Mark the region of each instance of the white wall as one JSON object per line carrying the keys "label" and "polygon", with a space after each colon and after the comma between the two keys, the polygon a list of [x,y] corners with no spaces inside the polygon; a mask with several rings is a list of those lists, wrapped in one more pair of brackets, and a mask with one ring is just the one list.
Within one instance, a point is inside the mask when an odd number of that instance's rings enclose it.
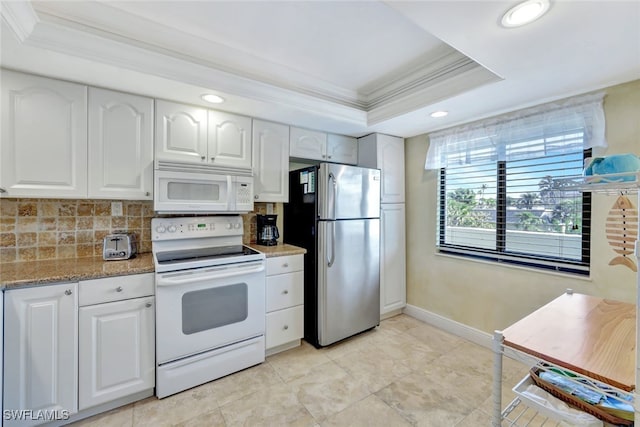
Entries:
{"label": "white wall", "polygon": [[[615,196],[593,195],[591,266],[591,275],[589,279],[558,274],[440,255],[436,253],[437,189],[437,171],[424,171],[424,162],[428,146],[428,134],[407,139],[405,143],[407,231],[407,303],[486,332],[503,328],[543,305],[570,288],[577,292],[635,303],[636,291],[636,274],[626,267],[607,265],[616,255],[606,240],[604,225],[608,211],[616,200]],[[607,138],[609,145],[606,154],[631,153],[640,154],[640,80],[608,88],[604,104],[607,123]],[[632,198],[634,206],[638,199]]]}

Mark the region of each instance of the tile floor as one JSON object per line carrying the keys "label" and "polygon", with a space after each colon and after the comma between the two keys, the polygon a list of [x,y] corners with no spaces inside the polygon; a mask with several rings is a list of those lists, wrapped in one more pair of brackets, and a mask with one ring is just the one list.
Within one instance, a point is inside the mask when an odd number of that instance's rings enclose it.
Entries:
{"label": "tile floor", "polygon": [[[489,350],[444,332],[408,316],[400,315],[381,322],[380,327],[319,351],[305,342],[299,347],[270,357],[262,364],[161,400],[151,398],[78,422],[77,426],[323,426],[449,426],[472,427],[490,425],[493,354]],[[527,373],[525,366],[505,358],[503,399],[507,404],[512,398],[511,387]]]}

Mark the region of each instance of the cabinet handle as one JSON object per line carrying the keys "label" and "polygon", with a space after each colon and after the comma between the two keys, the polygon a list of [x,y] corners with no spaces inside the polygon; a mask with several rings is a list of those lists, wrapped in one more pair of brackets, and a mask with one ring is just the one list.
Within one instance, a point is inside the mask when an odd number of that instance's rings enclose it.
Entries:
{"label": "cabinet handle", "polygon": [[72,293],[72,290],[68,289],[66,290],[65,291],[65,295],[72,295],[73,291]]}
{"label": "cabinet handle", "polygon": [[326,156],[330,159],[333,157],[330,155]]}
{"label": "cabinet handle", "polygon": [[0,187],[0,193],[5,193],[7,192],[5,188]]}
{"label": "cabinet handle", "polygon": [[212,156],[211,159],[211,161],[215,161],[215,156]]}
{"label": "cabinet handle", "polygon": [[146,197],[150,196],[150,192],[145,192],[145,196],[148,196]]}
{"label": "cabinet handle", "polygon": [[259,197],[259,195],[254,195],[254,199],[258,199]]}
{"label": "cabinet handle", "polygon": [[206,159],[206,156],[201,156],[201,159],[204,160]]}
{"label": "cabinet handle", "polygon": [[116,289],[116,292],[122,292],[123,290],[124,289],[120,286],[119,285]]}
{"label": "cabinet handle", "polygon": [[149,308],[153,305],[149,302],[145,304],[145,307]]}
{"label": "cabinet handle", "polygon": [[283,330],[288,330],[288,325],[284,325]]}
{"label": "cabinet handle", "polygon": [[323,153],[322,158],[326,158],[326,154],[325,156]]}
{"label": "cabinet handle", "polygon": [[283,266],[283,268],[288,268],[289,266],[289,264],[288,263],[284,263]]}
{"label": "cabinet handle", "polygon": [[288,294],[288,290],[285,289],[283,292],[283,294],[287,295]]}

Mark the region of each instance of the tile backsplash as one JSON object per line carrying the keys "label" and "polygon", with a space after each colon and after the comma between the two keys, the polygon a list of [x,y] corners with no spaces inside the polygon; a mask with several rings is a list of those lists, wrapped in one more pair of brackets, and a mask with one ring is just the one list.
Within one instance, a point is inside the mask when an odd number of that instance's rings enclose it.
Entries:
{"label": "tile backsplash", "polygon": [[137,236],[139,252],[151,252],[150,222],[154,214],[152,201],[122,201],[122,216],[111,216],[111,203],[120,201],[112,200],[34,199],[0,199],[0,262],[6,262],[94,256],[102,256],[103,237],[111,233],[121,231],[133,232]]}
{"label": "tile backsplash", "polygon": [[[102,256],[103,238],[107,235],[121,230],[136,233],[139,253],[151,252],[151,220],[155,215],[152,201],[135,201],[68,199],[9,199],[0,199],[0,262],[7,262],[97,256]],[[253,212],[243,216],[244,234],[243,243],[256,242],[256,213],[266,213],[266,203],[255,203]],[[111,202],[121,202],[123,209],[122,216],[111,216]],[[275,204],[275,213],[281,213],[282,204]]]}

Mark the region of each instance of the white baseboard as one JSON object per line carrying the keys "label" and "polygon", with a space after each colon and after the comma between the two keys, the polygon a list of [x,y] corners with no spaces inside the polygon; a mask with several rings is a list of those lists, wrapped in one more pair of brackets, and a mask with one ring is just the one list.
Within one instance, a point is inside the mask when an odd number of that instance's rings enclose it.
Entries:
{"label": "white baseboard", "polygon": [[408,305],[403,309],[403,313],[408,315],[442,330],[492,350],[492,335],[483,331],[474,328],[456,321],[450,319],[440,315],[412,305]]}

